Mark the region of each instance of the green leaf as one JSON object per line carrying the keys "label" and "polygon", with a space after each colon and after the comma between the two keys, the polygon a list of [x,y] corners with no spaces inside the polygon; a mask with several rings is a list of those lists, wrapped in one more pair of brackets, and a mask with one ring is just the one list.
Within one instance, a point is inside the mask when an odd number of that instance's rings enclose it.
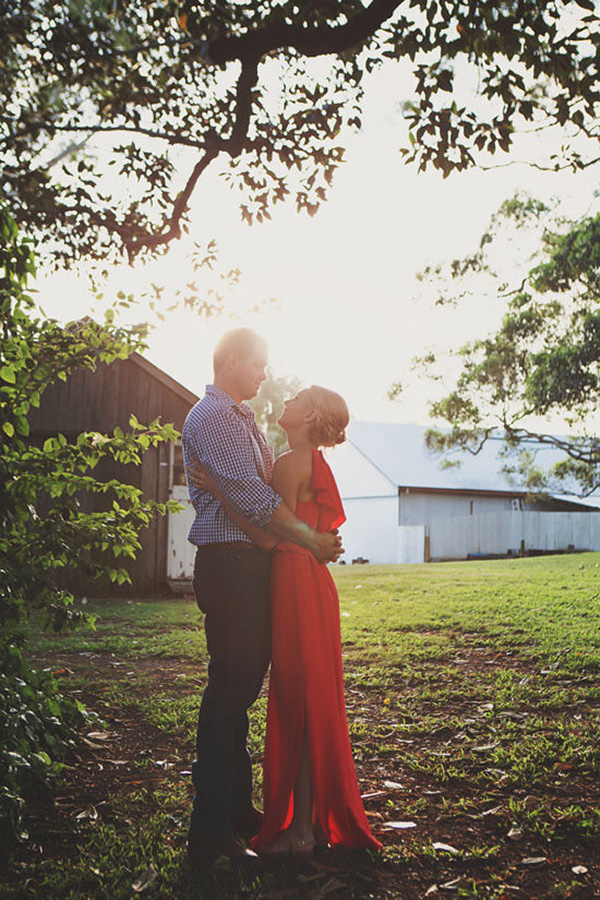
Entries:
{"label": "green leaf", "polygon": [[5,434],[9,437],[13,437],[15,433],[14,425],[10,422],[5,422],[2,427]]}
{"label": "green leaf", "polygon": [[10,384],[16,384],[15,366],[11,364],[7,364],[0,368],[0,377],[6,382]]}
{"label": "green leaf", "polygon": [[29,424],[27,418],[23,416],[15,416],[16,425],[17,429],[20,434],[24,436],[28,436],[30,432]]}

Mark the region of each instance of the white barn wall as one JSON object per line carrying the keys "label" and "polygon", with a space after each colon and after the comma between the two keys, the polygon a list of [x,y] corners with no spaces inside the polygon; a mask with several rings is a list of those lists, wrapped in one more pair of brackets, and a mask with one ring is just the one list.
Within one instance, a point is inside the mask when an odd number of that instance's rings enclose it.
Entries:
{"label": "white barn wall", "polygon": [[416,488],[408,491],[401,489],[399,499],[399,524],[403,526],[422,525],[429,526],[434,519],[459,516],[464,517],[471,515],[511,511],[511,497],[484,496],[475,494],[437,493],[423,492]]}
{"label": "white barn wall", "polygon": [[432,559],[457,559],[466,558],[468,554],[494,554],[519,553],[523,540],[525,550],[559,551],[571,546],[581,550],[600,550],[600,515],[595,513],[513,511],[493,514],[449,518],[432,521],[430,528],[430,554]]}
{"label": "white barn wall", "polygon": [[398,563],[407,564],[420,564],[425,562],[425,537],[426,531],[425,526],[414,525],[412,526],[400,526],[398,529]]}
{"label": "white barn wall", "polygon": [[361,557],[377,564],[398,563],[398,504],[397,487],[349,441],[328,452],[326,457],[334,474],[346,513],[347,521],[340,530],[345,550],[343,560],[349,564],[353,559]]}
{"label": "white barn wall", "polygon": [[346,563],[351,563],[352,559],[361,557],[374,564],[398,563],[398,543],[397,496],[384,497],[358,498],[343,499],[347,520],[340,530],[345,551],[343,559]]}
{"label": "white barn wall", "polygon": [[578,549],[587,550],[600,550],[600,516],[596,513],[570,513],[530,513],[525,516],[522,523],[522,538],[526,548],[547,550],[558,549],[567,549],[570,545]]}

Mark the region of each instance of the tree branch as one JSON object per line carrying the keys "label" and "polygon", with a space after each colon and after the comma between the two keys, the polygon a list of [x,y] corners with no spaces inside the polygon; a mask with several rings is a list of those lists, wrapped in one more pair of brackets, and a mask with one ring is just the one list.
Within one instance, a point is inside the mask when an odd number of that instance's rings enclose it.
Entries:
{"label": "tree branch", "polygon": [[49,162],[45,164],[44,168],[49,169],[60,162],[64,158],[69,156],[84,147],[92,135],[90,133],[79,142],[73,142],[65,149],[53,157]]}
{"label": "tree branch", "polygon": [[525,160],[514,160],[504,163],[485,165],[479,167],[484,171],[490,171],[497,169],[506,168],[517,165],[521,165],[536,169],[543,172],[552,172],[563,171],[568,169],[577,170],[582,170],[595,165],[600,162],[600,156],[586,161],[573,162],[566,162],[555,165],[545,165]]}
{"label": "tree branch", "polygon": [[107,133],[121,132],[145,135],[155,139],[162,139],[174,146],[174,144],[192,147],[205,151],[211,149],[214,145],[177,134],[169,134],[165,132],[154,131],[148,128],[128,125],[104,125],[88,126],[68,125],[62,126],[53,124],[47,131],[60,132],[88,132],[87,141],[92,135]]}
{"label": "tree branch", "polygon": [[213,148],[206,151],[194,168],[184,188],[177,197],[174,203],[171,215],[159,232],[140,236],[126,232],[123,228],[119,230],[127,251],[130,264],[142,248],[154,248],[165,244],[181,236],[180,220],[186,209],[189,200],[199,178],[205,170],[219,153],[219,149]]}
{"label": "tree branch", "polygon": [[213,63],[219,65],[236,60],[259,59],[266,54],[284,47],[290,47],[307,57],[341,52],[367,39],[390,17],[401,4],[402,0],[374,0],[369,6],[343,25],[335,26],[325,26],[309,29],[277,22],[260,29],[242,35],[218,38],[211,42],[191,36],[173,40],[159,38],[124,49],[115,50],[114,56],[133,57],[144,51],[163,47],[192,46],[200,48],[200,55],[205,64]]}
{"label": "tree branch", "polygon": [[310,57],[342,52],[366,40],[389,18],[401,4],[402,0],[374,0],[371,4],[343,25],[335,26],[324,26],[308,29],[299,26],[275,23],[258,30],[249,32],[243,35],[218,38],[209,44],[206,53],[206,58],[219,65],[236,60],[246,60],[259,59],[271,52],[286,47],[292,48],[305,56]]}
{"label": "tree branch", "polygon": [[554,446],[565,453],[574,460],[589,463],[595,463],[600,461],[600,456],[598,452],[598,445],[594,446],[593,442],[578,448],[573,442],[567,439],[551,435],[532,432],[525,428],[513,429],[512,432],[520,443],[543,444]]}
{"label": "tree branch", "polygon": [[[159,134],[148,129],[129,126],[100,126],[90,129],[55,126],[55,130],[75,131],[84,130],[99,133],[111,131],[133,132],[165,140],[172,144],[178,143],[202,148],[205,152],[195,167],[184,188],[174,202],[171,214],[158,232],[136,232],[135,226],[107,221],[96,215],[94,217],[97,224],[120,236],[126,249],[130,264],[143,248],[155,248],[179,237],[181,233],[180,221],[199,178],[221,150],[235,157],[242,152],[246,143],[251,118],[254,89],[258,80],[258,64],[265,55],[284,47],[292,48],[304,56],[311,57],[341,52],[367,40],[400,6],[401,0],[372,0],[371,4],[343,25],[335,26],[323,26],[307,29],[292,25],[283,25],[277,22],[243,35],[219,38],[207,45],[193,38],[185,43],[199,46],[203,62],[220,65],[238,60],[242,65],[236,88],[236,103],[234,123],[228,139],[201,144],[190,139]],[[156,41],[127,50],[128,56],[157,45]]]}
{"label": "tree branch", "polygon": [[235,119],[230,138],[227,144],[227,151],[233,156],[238,156],[242,151],[249,127],[252,107],[253,91],[258,79],[258,56],[243,63],[236,87],[236,106]]}

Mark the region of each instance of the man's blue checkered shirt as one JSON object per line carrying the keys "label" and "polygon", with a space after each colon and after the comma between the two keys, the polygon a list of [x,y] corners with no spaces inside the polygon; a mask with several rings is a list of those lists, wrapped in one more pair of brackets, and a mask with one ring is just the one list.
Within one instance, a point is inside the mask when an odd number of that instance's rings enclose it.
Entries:
{"label": "man's blue checkered shirt", "polygon": [[[228,394],[214,385],[207,385],[205,396],[190,410],[183,427],[182,440],[186,472],[192,460],[197,460],[211,474],[234,509],[253,523],[264,527],[282,501],[269,485],[274,463],[273,451],[256,424],[253,411],[246,403],[238,405]],[[188,478],[190,496],[196,515],[188,536],[190,542],[197,545],[218,542],[244,541],[251,542],[245,532],[234,523],[216,497],[195,487]]]}

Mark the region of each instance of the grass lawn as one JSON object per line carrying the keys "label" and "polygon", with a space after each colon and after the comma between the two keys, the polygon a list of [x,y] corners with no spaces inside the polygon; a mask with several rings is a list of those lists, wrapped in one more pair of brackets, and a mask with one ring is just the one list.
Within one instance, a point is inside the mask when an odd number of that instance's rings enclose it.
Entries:
{"label": "grass lawn", "polygon": [[[370,822],[385,847],[381,855],[323,851],[311,861],[270,864],[251,874],[229,869],[197,873],[187,867],[184,850],[191,795],[189,775],[198,705],[207,672],[202,620],[192,599],[93,601],[87,605],[97,616],[95,629],[59,636],[33,629],[30,647],[37,664],[56,670],[62,690],[76,694],[96,714],[78,740],[53,797],[39,797],[30,806],[29,840],[21,844],[9,871],[3,873],[2,897],[8,900],[76,900],[142,897],[184,900],[322,900],[441,897],[494,898],[591,898],[600,896],[600,553],[528,559],[411,566],[334,567],[340,596],[347,707],[357,770]],[[266,692],[252,710],[251,734],[259,804]]]}

